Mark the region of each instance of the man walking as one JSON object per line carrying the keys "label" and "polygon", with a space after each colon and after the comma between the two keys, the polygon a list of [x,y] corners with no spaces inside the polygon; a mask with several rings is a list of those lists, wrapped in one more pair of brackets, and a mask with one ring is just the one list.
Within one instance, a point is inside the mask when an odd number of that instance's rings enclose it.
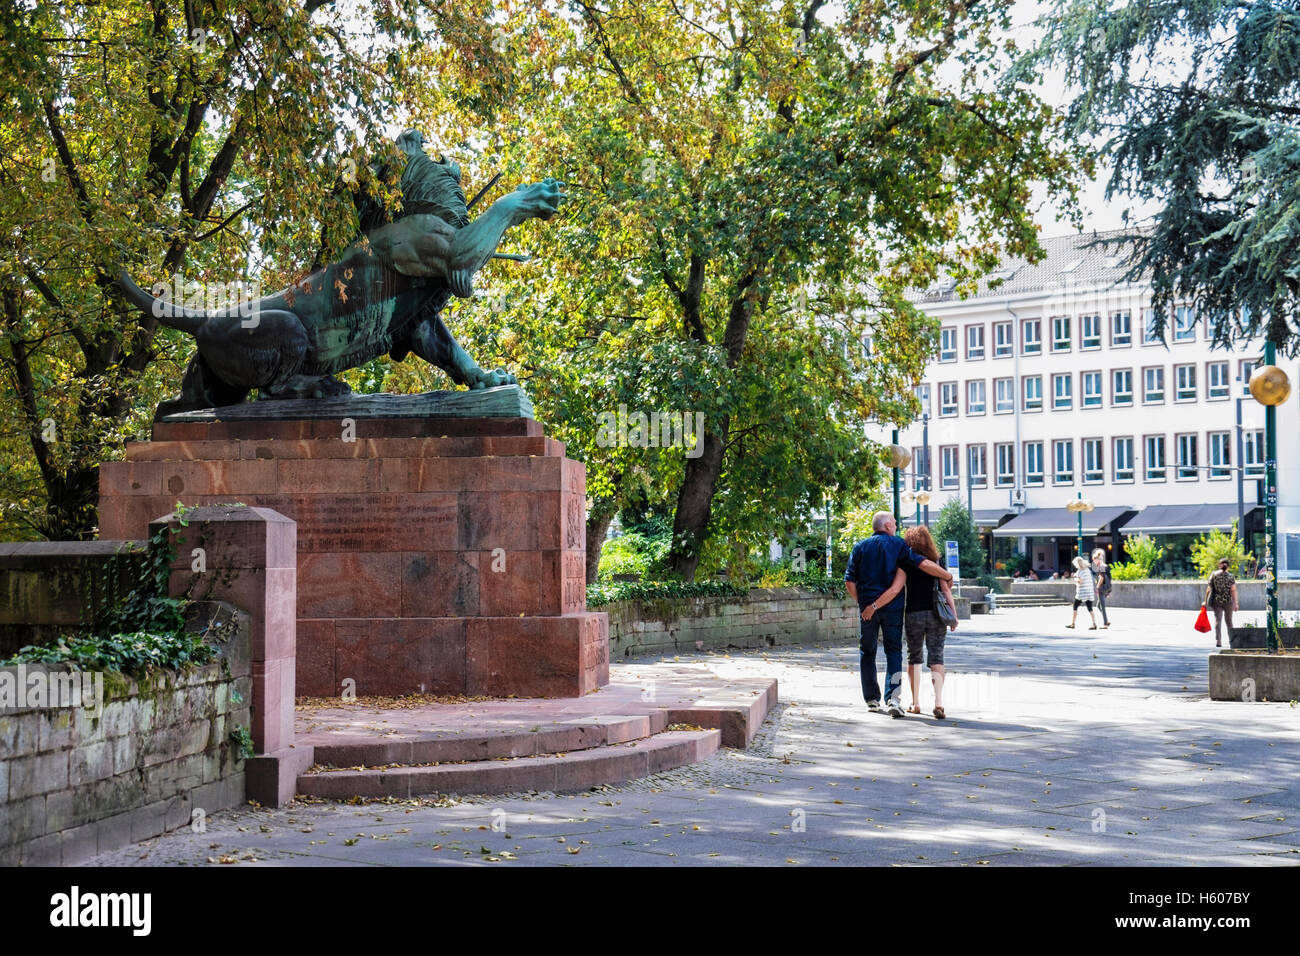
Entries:
{"label": "man walking", "polygon": [[851,554],[845,576],[848,595],[857,601],[860,613],[860,672],[862,691],[870,711],[881,711],[880,689],[876,673],[876,648],[882,629],[887,668],[885,697],[888,713],[893,717],[903,717],[903,711],[899,700],[902,682],[902,636],[905,599],[903,591],[905,580],[904,568],[918,569],[937,578],[952,581],[952,575],[943,567],[912,550],[896,533],[896,523],[892,513],[881,511],[873,515],[871,537],[856,544]]}

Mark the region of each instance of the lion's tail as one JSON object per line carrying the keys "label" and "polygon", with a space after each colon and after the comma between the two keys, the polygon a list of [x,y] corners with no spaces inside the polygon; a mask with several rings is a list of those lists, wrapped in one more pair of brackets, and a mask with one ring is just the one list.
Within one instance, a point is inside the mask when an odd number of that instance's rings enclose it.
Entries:
{"label": "lion's tail", "polygon": [[117,283],[128,300],[143,312],[155,317],[162,325],[195,334],[204,323],[213,317],[213,313],[189,309],[175,304],[167,300],[154,297],[136,285],[124,268],[118,276]]}

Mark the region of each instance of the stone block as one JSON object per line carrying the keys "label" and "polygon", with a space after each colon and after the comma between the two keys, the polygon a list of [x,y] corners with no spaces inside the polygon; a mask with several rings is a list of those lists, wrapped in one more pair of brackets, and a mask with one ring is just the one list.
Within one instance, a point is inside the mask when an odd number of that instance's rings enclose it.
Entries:
{"label": "stone block", "polygon": [[115,742],[102,741],[95,743],[85,744],[70,751],[69,777],[73,786],[114,776],[114,752]]}
{"label": "stone block", "polygon": [[465,620],[457,618],[410,618],[400,620],[336,621],[336,681],[353,678],[357,695],[392,695],[406,693],[463,694],[466,686]]}
{"label": "stone block", "polygon": [[33,754],[10,761],[9,801],[48,793],[52,791],[64,789],[69,786],[69,751],[65,750],[47,754]]}
{"label": "stone block", "polygon": [[26,867],[37,866],[43,867],[50,866],[59,866],[62,862],[62,836],[58,833],[50,833],[32,840],[24,844],[21,849],[21,865]]}
{"label": "stone block", "polygon": [[84,864],[98,854],[99,829],[97,823],[88,823],[61,831],[61,866],[76,866]]}
{"label": "stone block", "polygon": [[[298,566],[297,618],[373,617],[401,616],[403,609],[403,568],[406,564],[405,555],[399,552],[350,552],[346,553],[304,553]],[[434,588],[428,587],[435,582],[427,582],[423,589],[440,591],[443,583],[439,580]]]}
{"label": "stone block", "polygon": [[337,696],[340,690],[335,668],[335,622],[331,620],[301,620],[297,621],[297,633],[295,666],[298,693],[304,696],[319,697]]}
{"label": "stone block", "polygon": [[[436,550],[399,553],[401,594],[397,616],[408,618],[477,616],[480,612],[480,574],[497,574],[492,569],[494,565],[510,567],[510,553],[500,554]],[[352,616],[382,616],[378,614],[360,614]]]}
{"label": "stone block", "polygon": [[125,811],[107,817],[98,821],[97,828],[97,852],[101,854],[118,849],[133,842],[132,833],[132,819],[133,815],[131,811]]}

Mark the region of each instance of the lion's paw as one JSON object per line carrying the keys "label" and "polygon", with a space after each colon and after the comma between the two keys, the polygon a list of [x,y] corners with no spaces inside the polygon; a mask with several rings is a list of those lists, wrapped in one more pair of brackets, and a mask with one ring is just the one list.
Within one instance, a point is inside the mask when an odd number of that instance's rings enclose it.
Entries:
{"label": "lion's paw", "polygon": [[478,390],[497,387],[510,384],[517,384],[517,378],[504,369],[488,370],[476,369],[471,374],[467,383],[470,389]]}
{"label": "lion's paw", "polygon": [[561,184],[553,178],[548,178],[540,182],[519,186],[516,192],[520,193],[520,208],[527,216],[548,220],[558,211],[560,203],[568,197],[561,191]]}

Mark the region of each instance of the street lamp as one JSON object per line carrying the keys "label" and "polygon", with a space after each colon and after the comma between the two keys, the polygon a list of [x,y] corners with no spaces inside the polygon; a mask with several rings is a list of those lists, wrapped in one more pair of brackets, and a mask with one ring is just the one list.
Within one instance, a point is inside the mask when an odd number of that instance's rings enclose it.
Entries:
{"label": "street lamp", "polygon": [[1252,397],[1265,407],[1265,553],[1268,564],[1267,587],[1267,644],[1270,652],[1278,652],[1278,609],[1276,564],[1277,542],[1277,503],[1276,408],[1288,399],[1291,389],[1289,380],[1285,372],[1275,364],[1275,344],[1266,340],[1263,365],[1255,369],[1250,378],[1249,387]]}
{"label": "street lamp", "polygon": [[898,443],[899,433],[896,427],[892,434],[892,443],[889,450],[889,459],[893,474],[893,512],[896,523],[901,523],[900,478],[900,470],[907,467],[912,457],[910,452]]}
{"label": "street lamp", "polygon": [[921,523],[921,509],[929,504],[931,497],[930,493],[922,488],[914,492],[903,493],[902,500],[903,504],[911,504],[914,502],[916,506],[915,519],[915,523],[918,527]]}
{"label": "street lamp", "polygon": [[1077,550],[1079,555],[1083,556],[1083,514],[1094,510],[1095,504],[1089,499],[1084,499],[1081,491],[1075,501],[1069,502],[1066,507],[1068,511],[1075,512],[1078,520],[1077,541]]}

